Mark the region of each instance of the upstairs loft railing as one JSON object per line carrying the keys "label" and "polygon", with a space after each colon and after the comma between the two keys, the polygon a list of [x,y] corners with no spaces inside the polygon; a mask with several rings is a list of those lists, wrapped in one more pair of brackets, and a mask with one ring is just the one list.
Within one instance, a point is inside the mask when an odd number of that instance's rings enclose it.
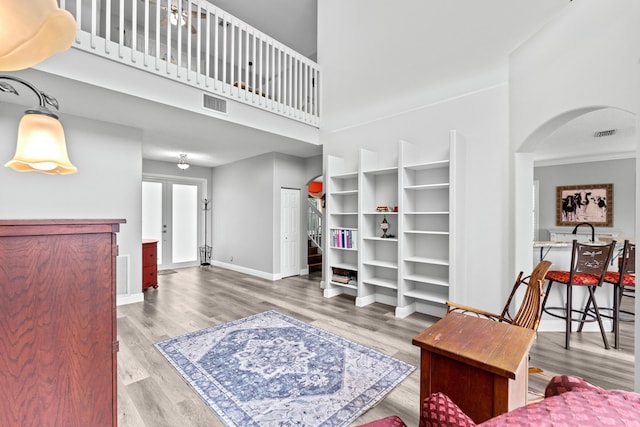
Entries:
{"label": "upstairs loft railing", "polygon": [[206,92],[241,102],[312,125],[317,126],[320,118],[318,86],[321,74],[317,64],[226,12],[203,0],[59,0],[60,7],[67,10],[75,16],[78,28],[75,47],[171,79],[199,88]]}

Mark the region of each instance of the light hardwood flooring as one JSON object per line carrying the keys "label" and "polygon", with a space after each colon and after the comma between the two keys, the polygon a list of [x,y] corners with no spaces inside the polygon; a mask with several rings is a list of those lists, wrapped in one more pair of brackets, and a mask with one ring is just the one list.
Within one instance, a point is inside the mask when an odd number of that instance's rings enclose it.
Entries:
{"label": "light hardwood flooring", "polygon": [[[404,319],[395,318],[393,307],[375,303],[365,307],[355,307],[353,297],[341,296],[325,299],[319,286],[320,275],[293,277],[274,282],[211,266],[180,269],[175,273],[159,275],[159,288],[146,290],[144,302],[118,307],[118,335],[120,346],[118,357],[118,418],[120,427],[161,427],[220,426],[224,425],[157,350],[152,343],[192,331],[273,309],[395,357],[419,367],[419,349],[411,344],[412,338],[439,319],[421,314],[414,314]],[[531,365],[543,368],[543,373],[531,376],[530,387],[542,389],[548,378],[555,373],[578,375],[602,387],[632,390],[633,384],[633,323],[623,324],[621,350],[604,350],[599,333],[573,334],[573,349],[566,351],[563,333],[539,333],[531,351]],[[418,425],[419,407],[419,373],[417,369],[382,400],[352,424],[357,425],[393,414],[398,415],[411,427]]]}

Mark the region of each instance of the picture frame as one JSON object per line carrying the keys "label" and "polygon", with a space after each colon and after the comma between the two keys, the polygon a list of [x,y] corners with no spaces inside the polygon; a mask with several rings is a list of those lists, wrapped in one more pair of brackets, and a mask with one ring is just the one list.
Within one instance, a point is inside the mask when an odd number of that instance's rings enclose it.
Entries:
{"label": "picture frame", "polygon": [[574,226],[580,223],[586,222],[595,226],[606,227],[613,227],[613,184],[593,184],[589,185],[556,186],[556,226]]}

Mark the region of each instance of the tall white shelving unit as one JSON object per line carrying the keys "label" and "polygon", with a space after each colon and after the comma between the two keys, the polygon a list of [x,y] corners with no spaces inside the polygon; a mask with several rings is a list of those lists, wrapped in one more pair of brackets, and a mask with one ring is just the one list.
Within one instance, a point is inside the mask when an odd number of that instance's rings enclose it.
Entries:
{"label": "tall white shelving unit", "polygon": [[[360,276],[356,306],[363,306],[375,302],[396,306],[398,294],[398,237],[397,233],[398,219],[398,212],[393,212],[394,207],[398,205],[398,166],[389,167],[381,165],[377,153],[362,149],[360,153],[360,195],[359,208],[361,229],[360,260],[359,266]],[[384,234],[380,226],[385,217],[389,228],[386,233],[389,237],[382,238]],[[378,212],[377,207],[385,206],[392,211]]]}
{"label": "tall white shelving unit", "polygon": [[[358,274],[358,251],[359,241],[358,234],[359,198],[358,171],[346,171],[344,159],[333,156],[326,156],[325,186],[326,202],[324,235],[327,236],[324,265],[324,297],[331,297],[345,293],[350,295],[357,296],[358,288],[357,280],[353,283],[344,283],[332,280],[334,268],[353,272],[356,278]],[[340,241],[346,233],[351,236],[350,241],[344,240]]]}
{"label": "tall white shelving unit", "polygon": [[[377,152],[361,149],[358,171],[344,171],[344,160],[327,155],[326,163],[327,199],[326,214],[327,234],[341,229],[356,231],[357,240],[350,249],[329,245],[325,267],[325,298],[345,293],[355,296],[356,307],[378,302],[394,306],[396,316],[405,317],[416,311],[436,316],[445,316],[447,300],[461,300],[464,286],[465,245],[459,243],[463,237],[464,187],[465,146],[457,132],[451,130],[449,159],[429,159],[423,148],[404,141],[399,141],[397,165],[389,165],[381,160]],[[345,268],[357,272],[357,283],[348,285],[331,281],[333,268]],[[384,217],[389,224],[388,237],[382,239],[383,231],[379,227]],[[378,212],[378,206],[389,206],[390,212]]]}

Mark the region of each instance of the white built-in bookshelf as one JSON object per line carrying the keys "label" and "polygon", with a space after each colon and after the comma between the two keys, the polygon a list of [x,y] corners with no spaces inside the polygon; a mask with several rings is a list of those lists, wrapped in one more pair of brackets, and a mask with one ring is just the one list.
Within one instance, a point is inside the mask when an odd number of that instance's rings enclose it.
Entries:
{"label": "white built-in bookshelf", "polygon": [[[359,239],[358,232],[358,206],[359,194],[358,171],[344,171],[344,160],[333,156],[327,156],[326,170],[331,172],[325,174],[325,182],[326,206],[332,206],[331,212],[325,208],[325,234],[328,238],[324,257],[325,297],[330,297],[344,293],[357,295],[358,256]],[[346,283],[333,279],[335,271],[351,273],[356,280],[350,280]],[[350,242],[343,238],[347,232],[351,236]]]}
{"label": "white built-in bookshelf", "polygon": [[[451,131],[449,159],[431,159],[414,145],[405,141],[399,141],[398,165],[390,166],[378,157],[378,153],[363,148],[360,152],[358,171],[344,169],[344,159],[327,155],[325,173],[327,200],[325,214],[326,233],[329,237],[324,266],[324,296],[329,297],[341,294],[354,295],[356,306],[364,306],[376,302],[394,306],[396,316],[404,317],[416,311],[442,317],[446,310],[446,301],[455,299],[457,283],[454,262],[464,262],[464,251],[456,242],[456,234],[461,224],[457,216],[459,205],[463,205],[462,186],[456,180],[457,167],[464,164],[464,148],[456,131]],[[352,272],[354,280],[344,283],[345,279],[338,273],[346,274],[344,270]],[[385,234],[380,226],[384,218],[389,226]],[[341,238],[346,232],[350,239]]]}

